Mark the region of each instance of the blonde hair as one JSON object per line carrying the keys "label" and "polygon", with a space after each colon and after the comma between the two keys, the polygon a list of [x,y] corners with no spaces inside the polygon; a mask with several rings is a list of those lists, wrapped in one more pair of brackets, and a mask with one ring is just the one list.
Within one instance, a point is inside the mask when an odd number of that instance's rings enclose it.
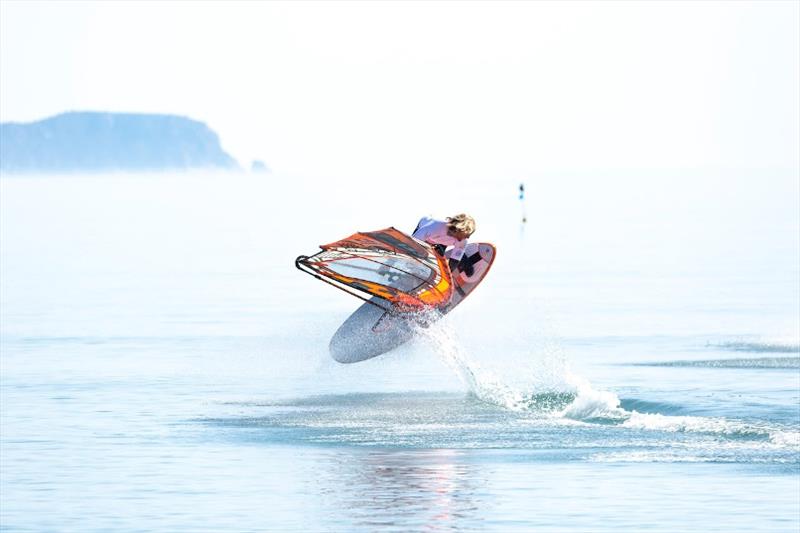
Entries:
{"label": "blonde hair", "polygon": [[446,219],[449,228],[453,230],[469,236],[475,231],[475,222],[473,218],[466,214],[462,213]]}

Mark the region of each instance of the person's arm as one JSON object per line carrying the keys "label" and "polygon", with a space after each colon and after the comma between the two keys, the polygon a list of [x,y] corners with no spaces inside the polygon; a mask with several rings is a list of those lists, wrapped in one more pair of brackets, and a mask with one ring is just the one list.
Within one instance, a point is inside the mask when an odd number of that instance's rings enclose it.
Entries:
{"label": "person's arm", "polygon": [[430,235],[430,228],[426,227],[418,227],[416,231],[411,235],[415,238],[427,242]]}

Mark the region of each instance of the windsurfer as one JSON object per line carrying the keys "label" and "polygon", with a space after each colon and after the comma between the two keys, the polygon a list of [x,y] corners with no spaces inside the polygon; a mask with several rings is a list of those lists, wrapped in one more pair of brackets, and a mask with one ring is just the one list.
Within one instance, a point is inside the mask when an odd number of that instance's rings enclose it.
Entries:
{"label": "windsurfer", "polygon": [[[468,239],[475,231],[475,220],[470,216],[464,213],[447,218],[443,221],[424,216],[419,222],[412,236],[429,244],[440,254],[448,258],[451,271],[458,265],[463,256]],[[467,276],[471,276],[473,272],[473,265],[465,264],[463,270]]]}

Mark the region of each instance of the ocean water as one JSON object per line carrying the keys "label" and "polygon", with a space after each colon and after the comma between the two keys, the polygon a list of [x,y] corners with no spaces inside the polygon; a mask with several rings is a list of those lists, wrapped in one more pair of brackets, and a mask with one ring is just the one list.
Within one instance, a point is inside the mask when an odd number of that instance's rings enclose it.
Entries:
{"label": "ocean water", "polygon": [[[649,173],[623,175],[547,174],[527,178],[526,224],[515,179],[462,180],[456,184],[429,179],[350,181],[272,175],[121,175],[0,178],[0,528],[6,531],[797,531],[800,527],[800,210],[797,173]],[[463,210],[478,220],[476,239],[496,243],[499,256],[485,282],[458,309],[396,351],[363,363],[342,366],[329,358],[326,343],[359,301],[295,270],[293,259],[352,232],[393,226],[410,231],[423,213],[442,216]]]}

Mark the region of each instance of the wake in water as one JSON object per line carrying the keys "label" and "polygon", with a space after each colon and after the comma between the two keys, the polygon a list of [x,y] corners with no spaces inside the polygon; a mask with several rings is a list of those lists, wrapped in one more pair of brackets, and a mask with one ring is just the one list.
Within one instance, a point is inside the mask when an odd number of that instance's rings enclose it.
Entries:
{"label": "wake in water", "polygon": [[800,430],[772,427],[767,424],[747,423],[720,417],[680,416],[640,412],[623,408],[617,395],[612,392],[597,389],[586,379],[573,373],[564,357],[555,350],[553,355],[544,359],[530,378],[529,385],[534,392],[525,392],[507,383],[490,370],[483,367],[468,355],[458,341],[454,330],[444,320],[430,327],[420,329],[419,334],[428,341],[438,356],[456,373],[471,395],[481,401],[514,411],[552,419],[556,422],[613,425],[632,429],[709,434],[728,438],[764,441],[779,446],[786,446],[800,449]]}
{"label": "wake in water", "polygon": [[750,340],[745,339],[728,341],[709,345],[710,346],[732,351],[758,353],[792,353],[800,355],[800,343],[796,338],[782,337],[783,338]]}
{"label": "wake in water", "polygon": [[772,369],[776,370],[785,369],[800,369],[800,357],[759,357],[757,358],[717,359],[709,360],[687,360],[641,363],[637,363],[636,366],[684,367],[707,368],[755,369]]}

